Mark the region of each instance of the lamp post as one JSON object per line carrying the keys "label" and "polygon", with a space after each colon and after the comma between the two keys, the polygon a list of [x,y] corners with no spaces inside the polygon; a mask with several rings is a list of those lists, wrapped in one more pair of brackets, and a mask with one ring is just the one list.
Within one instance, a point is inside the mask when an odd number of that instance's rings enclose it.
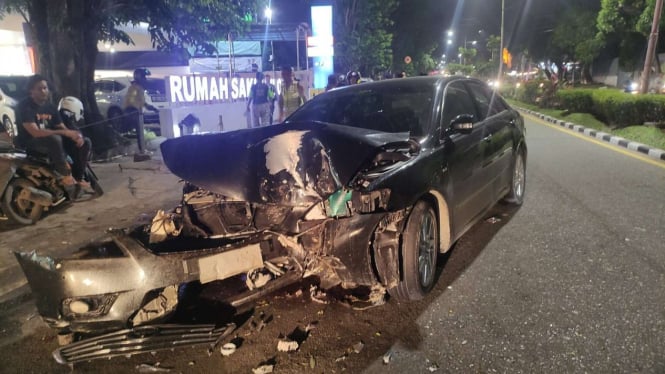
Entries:
{"label": "lamp post", "polygon": [[501,23],[500,38],[499,61],[499,65],[497,81],[500,85],[501,79],[502,81],[503,67],[503,62],[502,55],[503,57],[504,40],[504,16],[505,4],[505,0],[502,0],[501,9]]}
{"label": "lamp post", "polygon": [[[270,57],[269,59],[272,64],[272,69],[274,75],[275,68],[274,53],[274,47],[272,38],[271,37],[270,44]],[[273,12],[271,8],[270,7],[266,7],[264,13],[267,23],[267,25],[271,25],[271,23]]]}

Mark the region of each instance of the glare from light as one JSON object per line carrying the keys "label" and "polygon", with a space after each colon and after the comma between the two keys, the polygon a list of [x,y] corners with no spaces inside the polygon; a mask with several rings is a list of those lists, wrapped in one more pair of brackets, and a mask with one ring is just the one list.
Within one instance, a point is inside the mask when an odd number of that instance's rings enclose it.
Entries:
{"label": "glare from light", "polygon": [[267,7],[266,8],[264,12],[266,19],[267,17],[269,24],[272,18],[273,12],[271,8]]}

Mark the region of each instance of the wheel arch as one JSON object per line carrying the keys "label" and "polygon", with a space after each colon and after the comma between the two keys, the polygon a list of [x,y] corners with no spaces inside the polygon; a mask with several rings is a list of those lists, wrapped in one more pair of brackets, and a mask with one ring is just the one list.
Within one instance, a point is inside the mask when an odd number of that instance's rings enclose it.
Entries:
{"label": "wheel arch", "polygon": [[434,209],[437,216],[439,229],[439,252],[444,253],[448,251],[452,245],[450,217],[450,212],[448,204],[444,196],[439,192],[435,190],[431,190],[420,199],[423,200],[430,204],[430,206]]}

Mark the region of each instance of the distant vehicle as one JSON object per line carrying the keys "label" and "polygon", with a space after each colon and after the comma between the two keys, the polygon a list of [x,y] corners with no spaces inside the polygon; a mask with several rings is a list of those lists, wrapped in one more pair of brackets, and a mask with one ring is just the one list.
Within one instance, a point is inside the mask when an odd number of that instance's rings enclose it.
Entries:
{"label": "distant vehicle", "polygon": [[[100,113],[112,121],[115,128],[121,131],[122,127],[122,122],[124,98],[131,83],[131,77],[100,78],[94,82],[95,96]],[[148,78],[145,87],[145,96],[146,104],[157,109],[157,110],[167,108],[168,104],[166,96],[166,83],[164,79],[154,78]],[[159,115],[158,111],[150,110],[144,107],[144,122],[148,127],[159,128]]]}
{"label": "distant vehicle", "polygon": [[7,133],[12,139],[17,133],[15,122],[15,114],[14,109],[20,100],[27,96],[26,85],[28,77],[26,76],[0,76],[0,133]]}
{"label": "distant vehicle", "polygon": [[17,130],[15,124],[15,114],[14,109],[17,103],[17,101],[3,92],[0,88],[0,117],[1,121],[0,126],[0,133],[6,133],[9,137],[13,139],[17,134]]}

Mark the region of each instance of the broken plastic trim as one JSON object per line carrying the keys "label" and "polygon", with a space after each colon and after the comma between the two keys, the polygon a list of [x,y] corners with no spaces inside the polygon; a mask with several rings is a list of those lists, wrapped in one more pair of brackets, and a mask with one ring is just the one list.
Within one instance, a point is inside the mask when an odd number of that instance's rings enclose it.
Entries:
{"label": "broken plastic trim", "polygon": [[352,197],[352,191],[344,189],[341,189],[331,195],[328,199],[328,206],[327,213],[328,217],[348,216],[350,213],[348,207],[348,203]]}
{"label": "broken plastic trim", "polygon": [[133,329],[127,329],[84,340],[61,347],[53,352],[54,359],[61,364],[71,364],[83,361],[121,356],[129,356],[137,354],[170,349],[177,347],[206,344],[215,345],[226,336],[233,332],[237,326],[232,323],[218,328],[213,325],[154,325],[137,327]]}

